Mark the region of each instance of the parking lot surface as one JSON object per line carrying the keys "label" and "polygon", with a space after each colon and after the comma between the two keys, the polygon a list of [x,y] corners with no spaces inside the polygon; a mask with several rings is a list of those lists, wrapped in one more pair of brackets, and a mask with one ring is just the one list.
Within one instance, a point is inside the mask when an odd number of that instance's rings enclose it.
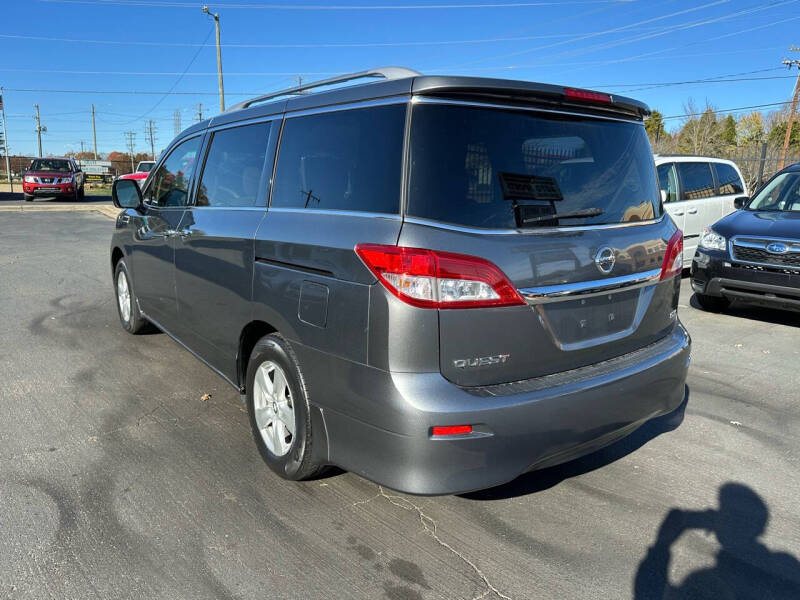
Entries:
{"label": "parking lot surface", "polygon": [[251,437],[247,416],[236,392],[164,334],[129,336],[118,324],[107,249],[113,221],[97,213],[0,213],[0,534],[0,598],[397,598],[593,598],[800,597],[800,438],[800,316],[743,308],[717,315],[702,312],[691,305],[688,281],[684,279],[680,315],[694,339],[684,422],[674,415],[647,424],[628,438],[600,452],[562,466],[526,475],[505,486],[464,496],[421,498],[394,493],[349,473],[335,472],[323,479],[301,483],[281,481],[263,465]]}

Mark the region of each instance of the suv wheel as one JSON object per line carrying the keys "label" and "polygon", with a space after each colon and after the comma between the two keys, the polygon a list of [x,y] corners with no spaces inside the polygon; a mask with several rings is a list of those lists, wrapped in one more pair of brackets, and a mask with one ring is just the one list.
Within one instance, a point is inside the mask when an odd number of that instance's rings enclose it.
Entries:
{"label": "suv wheel", "polygon": [[79,192],[79,196],[78,200],[80,201],[84,201],[85,199],[85,189],[83,185],[80,188]]}
{"label": "suv wheel", "polygon": [[114,273],[114,282],[117,301],[118,314],[123,328],[130,333],[137,334],[144,330],[147,325],[147,322],[139,311],[130,276],[123,258],[117,262]]}
{"label": "suv wheel", "polygon": [[246,395],[248,411],[255,441],[263,459],[274,472],[285,479],[300,480],[312,477],[321,470],[321,466],[312,459],[313,436],[306,390],[296,357],[287,342],[278,333],[263,337],[255,346],[248,362]]}
{"label": "suv wheel", "polygon": [[705,310],[711,312],[719,312],[728,308],[731,301],[724,297],[720,297],[705,295],[706,294],[695,293],[695,296],[700,306]]}
{"label": "suv wheel", "polygon": [[33,201],[34,196],[32,195],[23,193],[23,198],[25,202],[29,202]]}

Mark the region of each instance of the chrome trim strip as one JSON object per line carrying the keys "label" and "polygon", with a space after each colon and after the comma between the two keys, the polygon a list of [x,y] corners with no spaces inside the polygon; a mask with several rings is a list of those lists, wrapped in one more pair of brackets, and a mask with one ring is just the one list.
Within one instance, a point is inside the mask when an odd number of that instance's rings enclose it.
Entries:
{"label": "chrome trim strip", "polygon": [[[411,102],[415,104],[443,104],[487,108],[492,108],[522,111],[537,112],[584,117],[638,124],[643,126],[643,121],[635,119],[627,119],[619,117],[613,117],[600,114],[554,109],[530,106],[522,106],[485,102],[469,101],[441,98],[435,98],[427,96],[416,95],[411,98]],[[599,108],[594,105],[593,108]]]}
{"label": "chrome trim strip", "polygon": [[278,207],[269,207],[268,212],[308,214],[313,214],[339,216],[361,217],[366,218],[376,218],[400,221],[402,217],[397,213],[381,213],[361,211],[357,211],[317,209]]}
{"label": "chrome trim strip", "polygon": [[656,282],[660,278],[661,268],[643,272],[603,279],[564,284],[524,288],[518,290],[528,304],[542,304],[575,298],[587,298],[611,292],[641,288]]}
{"label": "chrome trim strip", "polygon": [[551,227],[543,227],[520,229],[494,229],[462,226],[429,219],[406,216],[404,220],[407,223],[447,230],[484,235],[529,235],[553,233],[565,233],[583,231],[613,229],[655,224],[663,221],[667,213],[665,213],[656,219],[607,224]]}
{"label": "chrome trim strip", "polygon": [[286,119],[303,116],[341,111],[398,104],[407,104],[411,98],[409,94],[389,97],[355,102],[328,105],[314,108],[291,111],[286,111],[284,114]]}

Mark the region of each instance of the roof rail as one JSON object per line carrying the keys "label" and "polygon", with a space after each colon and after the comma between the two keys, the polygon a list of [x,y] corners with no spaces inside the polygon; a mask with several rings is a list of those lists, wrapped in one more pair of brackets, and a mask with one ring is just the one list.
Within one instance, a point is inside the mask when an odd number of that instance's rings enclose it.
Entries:
{"label": "roof rail", "polygon": [[414,70],[403,67],[394,67],[390,66],[375,68],[360,72],[342,75],[282,90],[253,98],[239,103],[229,108],[226,112],[247,108],[254,104],[283,96],[301,93],[301,92],[315,88],[365,78],[382,78],[388,80],[399,79],[418,76],[422,74]]}

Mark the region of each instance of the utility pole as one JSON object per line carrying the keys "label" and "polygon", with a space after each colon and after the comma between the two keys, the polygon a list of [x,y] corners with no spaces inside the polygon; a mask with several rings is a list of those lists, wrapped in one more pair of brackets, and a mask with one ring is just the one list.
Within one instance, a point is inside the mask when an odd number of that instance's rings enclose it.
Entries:
{"label": "utility pole", "polygon": [[83,154],[85,149],[85,141],[83,140],[80,141],[81,150],[81,154]]}
{"label": "utility pole", "polygon": [[180,109],[174,109],[173,120],[174,136],[178,136],[182,130],[181,123],[181,114]]}
{"label": "utility pole", "polygon": [[10,191],[13,195],[13,183],[10,168],[9,149],[6,128],[6,123],[4,106],[2,94],[4,89],[0,86],[0,113],[2,116],[2,123],[3,143],[8,183],[11,187]]}
{"label": "utility pole", "polygon": [[135,148],[134,143],[135,135],[136,135],[134,131],[128,131],[124,133],[127,139],[127,146],[129,154],[131,165],[131,171],[129,172],[134,172],[135,167],[134,164],[134,154]]}
{"label": "utility pole", "polygon": [[216,39],[217,68],[218,72],[219,99],[220,105],[220,113],[225,111],[223,78],[221,56],[220,31],[220,22],[218,13],[211,13],[208,7],[204,5],[202,8],[202,12],[212,17],[215,23]]}
{"label": "utility pole", "polygon": [[94,159],[96,160],[98,159],[97,146],[96,132],[95,117],[95,108],[93,103],[91,109],[92,127],[93,139]]}
{"label": "utility pole", "polygon": [[197,119],[198,121],[202,121],[203,120],[202,107],[202,103],[199,103],[198,106]]}
{"label": "utility pole", "polygon": [[42,143],[41,136],[42,132],[46,132],[47,128],[41,125],[40,115],[39,110],[39,104],[34,104],[36,114],[35,114],[34,118],[36,122],[36,131],[38,139],[38,156],[41,157],[43,156]]}
{"label": "utility pole", "polygon": [[154,146],[155,142],[155,129],[154,120],[151,119],[146,122],[145,129],[145,135],[147,140],[148,138],[151,148],[151,159],[155,160]]}
{"label": "utility pole", "polygon": [[[799,70],[795,85],[793,97],[788,118],[787,128],[786,132],[780,160],[779,169],[783,169],[793,126],[794,116],[800,92],[800,60],[796,59],[784,59],[782,62],[790,69],[797,66]],[[798,51],[800,48],[793,46],[789,49],[792,51]]]}

